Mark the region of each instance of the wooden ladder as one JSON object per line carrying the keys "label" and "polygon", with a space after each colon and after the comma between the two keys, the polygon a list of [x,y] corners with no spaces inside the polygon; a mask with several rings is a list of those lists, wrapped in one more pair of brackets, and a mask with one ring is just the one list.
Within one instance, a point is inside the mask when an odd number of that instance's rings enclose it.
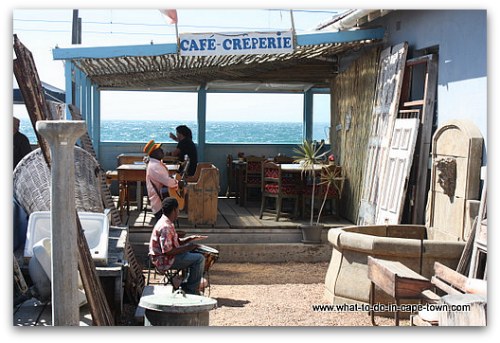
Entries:
{"label": "wooden ladder", "polygon": [[[427,186],[429,175],[428,169],[430,149],[432,138],[434,111],[436,94],[437,76],[437,55],[433,54],[423,56],[407,60],[406,62],[400,101],[399,106],[398,118],[417,118],[421,121],[412,166],[408,187],[409,211],[409,223],[424,224],[425,220],[425,213],[427,190]],[[417,77],[421,77],[421,82],[416,81]]]}

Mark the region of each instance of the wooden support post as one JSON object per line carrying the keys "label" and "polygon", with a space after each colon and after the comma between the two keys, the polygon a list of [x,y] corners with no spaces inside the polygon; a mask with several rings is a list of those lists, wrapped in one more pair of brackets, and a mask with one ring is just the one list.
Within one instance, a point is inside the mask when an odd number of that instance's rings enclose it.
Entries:
{"label": "wooden support post", "polygon": [[36,125],[37,131],[45,137],[50,144],[52,161],[51,176],[51,231],[52,253],[52,320],[54,326],[79,326],[78,285],[78,273],[76,211],[75,201],[68,201],[75,198],[74,146],[77,140],[85,130],[85,123],[81,121],[38,121]]}

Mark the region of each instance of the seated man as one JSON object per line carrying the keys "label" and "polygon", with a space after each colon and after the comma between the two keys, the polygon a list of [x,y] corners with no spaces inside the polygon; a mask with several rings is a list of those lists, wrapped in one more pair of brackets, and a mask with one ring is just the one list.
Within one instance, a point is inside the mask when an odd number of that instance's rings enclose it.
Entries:
{"label": "seated man", "polygon": [[162,215],[162,206],[161,202],[164,197],[162,190],[163,187],[168,187],[177,189],[179,182],[170,176],[167,167],[162,162],[162,158],[165,156],[160,143],[155,143],[155,140],[150,140],[145,146],[143,150],[149,157],[149,161],[147,162],[146,175],[146,184],[148,196],[151,204],[152,211],[157,222]]}
{"label": "seated man", "polygon": [[160,273],[164,273],[169,269],[188,269],[189,276],[187,280],[181,287],[185,293],[199,295],[201,290],[205,285],[205,280],[202,279],[203,275],[205,263],[205,257],[199,253],[193,252],[199,245],[193,244],[189,242],[207,238],[207,236],[193,235],[179,238],[175,228],[174,222],[177,218],[179,212],[177,199],[171,197],[166,197],[162,203],[162,208],[163,214],[156,224],[152,232],[149,244],[149,254],[155,267]]}

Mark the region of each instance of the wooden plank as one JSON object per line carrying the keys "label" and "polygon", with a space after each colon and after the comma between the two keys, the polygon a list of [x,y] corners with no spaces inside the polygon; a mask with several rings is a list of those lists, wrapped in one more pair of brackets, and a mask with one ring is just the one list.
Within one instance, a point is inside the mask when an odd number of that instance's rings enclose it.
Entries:
{"label": "wooden plank", "polygon": [[423,106],[424,104],[424,100],[416,100],[414,101],[404,102],[403,106],[406,107],[419,106]]}
{"label": "wooden plank", "polygon": [[423,290],[431,288],[431,284],[429,280],[409,268],[400,262],[376,259],[370,256],[368,258],[368,278],[386,293],[396,299],[411,298],[418,298]]}
{"label": "wooden plank", "polygon": [[[435,276],[434,280],[440,280],[440,286],[442,281],[450,285],[464,293],[466,292],[467,277],[444,265],[438,262],[435,262],[434,267]],[[435,285],[440,287],[437,284]]]}
{"label": "wooden plank", "polygon": [[414,204],[412,210],[412,223],[421,224],[425,223],[425,214],[427,191],[427,185],[429,176],[428,169],[428,162],[432,138],[432,130],[437,84],[437,55],[426,55],[427,65],[425,80],[425,85],[421,120],[421,127],[418,140],[419,144],[416,151],[416,155],[418,159],[415,164],[416,176],[416,186],[414,198]]}
{"label": "wooden plank", "polygon": [[390,272],[388,269],[383,267],[377,260],[368,256],[368,277],[372,282],[389,295],[393,297],[395,296],[395,274]]}
{"label": "wooden plank", "polygon": [[432,291],[430,290],[423,290],[420,296],[421,300],[425,303],[437,303],[440,301],[441,297]]}
{"label": "wooden plank", "polygon": [[440,279],[435,276],[433,276],[431,280],[432,284],[444,292],[448,294],[461,294],[463,293],[459,291],[455,288],[451,286],[447,283]]}
{"label": "wooden plank", "polygon": [[231,228],[238,228],[245,227],[246,223],[245,222],[236,211],[237,207],[239,210],[240,206],[238,205],[234,206],[230,206],[228,201],[221,201],[221,205],[219,206],[219,210],[220,212]]}
{"label": "wooden plank", "polygon": [[246,207],[236,206],[235,205],[234,210],[236,214],[241,220],[244,226],[251,227],[261,227],[263,226],[262,222],[255,217]]}
{"label": "wooden plank", "polygon": [[414,299],[420,297],[421,292],[432,287],[432,285],[430,281],[426,279],[425,280],[412,278],[402,277],[397,276],[396,287],[396,291],[395,291],[397,299],[402,299],[407,298]]}

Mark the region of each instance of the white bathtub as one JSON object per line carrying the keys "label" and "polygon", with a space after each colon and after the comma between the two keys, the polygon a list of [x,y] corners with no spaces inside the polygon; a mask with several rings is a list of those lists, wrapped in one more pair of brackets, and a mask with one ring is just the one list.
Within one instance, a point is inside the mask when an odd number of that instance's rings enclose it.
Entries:
{"label": "white bathtub", "polygon": [[[92,256],[96,265],[101,266],[107,265],[108,253],[109,220],[107,215],[103,213],[83,212],[78,212],[81,224]],[[24,257],[33,257],[33,245],[45,238],[51,238],[51,215],[50,211],[33,212],[29,217],[26,240],[24,252]]]}

